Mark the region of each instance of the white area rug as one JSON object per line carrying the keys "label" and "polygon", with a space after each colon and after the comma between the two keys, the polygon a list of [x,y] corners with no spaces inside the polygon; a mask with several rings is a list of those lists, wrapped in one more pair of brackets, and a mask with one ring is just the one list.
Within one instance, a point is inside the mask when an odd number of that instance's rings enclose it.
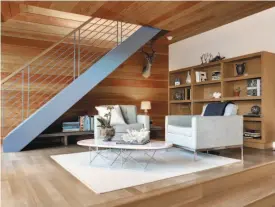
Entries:
{"label": "white area rug", "polygon": [[[145,171],[141,166],[132,161],[127,162],[122,169],[120,160],[118,160],[110,169],[106,161],[99,157],[98,156],[90,166],[89,161],[89,152],[85,152],[70,154],[55,155],[50,157],[53,159],[65,169],[96,193],[103,193],[134,186],[152,182],[177,176],[196,172],[238,162],[241,160],[239,160],[201,153],[198,154],[198,161],[193,161],[193,153],[180,149],[172,148],[168,151],[162,150],[156,152],[155,156],[156,162],[151,162]],[[149,157],[145,156],[143,151],[137,151],[132,154],[135,159],[144,164]],[[107,154],[111,157],[116,156],[113,154]],[[92,156],[94,156],[94,151]]]}

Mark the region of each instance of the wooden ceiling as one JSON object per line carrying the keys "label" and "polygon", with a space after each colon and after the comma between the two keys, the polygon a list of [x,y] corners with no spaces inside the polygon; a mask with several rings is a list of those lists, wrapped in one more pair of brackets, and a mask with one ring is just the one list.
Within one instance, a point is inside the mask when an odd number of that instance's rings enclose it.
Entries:
{"label": "wooden ceiling", "polygon": [[[15,18],[22,12],[38,11],[51,13],[53,10],[67,12],[74,14],[79,14],[82,16],[92,16],[122,21],[135,24],[146,25],[170,31],[170,35],[174,37],[173,42],[193,36],[239,19],[266,9],[275,6],[275,1],[260,1],[256,2],[246,1],[221,2],[207,1],[202,2],[194,1],[165,1],[161,2],[151,1],[72,1],[65,2],[57,1],[30,1],[28,2],[2,2],[2,18],[5,21],[11,18]],[[57,24],[63,24],[60,19]],[[40,9],[44,7],[44,11]]]}
{"label": "wooden ceiling", "polygon": [[[256,2],[248,1],[236,1],[228,2],[224,1],[220,2],[208,1],[201,2],[195,1],[164,1],[160,2],[154,1],[70,1],[66,2],[50,1],[30,1],[20,3],[31,7],[26,7],[22,10],[38,10],[38,7],[48,9],[48,11],[54,10],[89,16],[93,16],[143,25],[147,25],[166,30],[171,31],[170,35],[174,36],[173,42],[193,36],[239,19],[266,9],[275,6],[275,1],[260,1]],[[5,19],[13,18],[18,15],[18,2],[12,2],[10,6],[10,15],[2,11],[2,16]]]}

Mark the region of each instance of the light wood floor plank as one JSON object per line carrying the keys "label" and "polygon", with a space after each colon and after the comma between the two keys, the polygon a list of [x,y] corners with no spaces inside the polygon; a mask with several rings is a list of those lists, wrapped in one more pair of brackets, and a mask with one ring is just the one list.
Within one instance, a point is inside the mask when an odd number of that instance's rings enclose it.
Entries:
{"label": "light wood floor plank", "polygon": [[[2,153],[2,175],[1,179],[2,189],[2,206],[14,207],[21,206],[35,207],[38,206],[84,207],[105,206],[117,203],[124,200],[150,195],[152,193],[159,193],[193,185],[193,184],[237,172],[261,164],[273,161],[275,160],[275,152],[271,151],[267,151],[245,148],[245,160],[244,165],[238,163],[187,175],[179,176],[163,180],[111,192],[102,194],[96,194],[88,188],[53,160],[49,157],[52,155],[83,152],[88,150],[75,145],[70,145],[67,147],[57,147],[26,151],[15,153]],[[229,150],[221,151],[221,155],[224,156],[238,159],[240,155],[239,150]],[[189,196],[185,195],[186,202],[196,198],[198,189],[194,189],[193,193],[189,192]],[[275,179],[270,179],[270,184]]]}

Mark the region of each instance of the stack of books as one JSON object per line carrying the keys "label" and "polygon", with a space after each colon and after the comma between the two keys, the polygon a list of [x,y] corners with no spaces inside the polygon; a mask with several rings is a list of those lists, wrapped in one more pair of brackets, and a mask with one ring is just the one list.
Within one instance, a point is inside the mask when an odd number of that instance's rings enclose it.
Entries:
{"label": "stack of books", "polygon": [[62,127],[63,130],[61,131],[65,132],[69,132],[80,131],[80,127],[79,122],[63,122]]}
{"label": "stack of books", "polygon": [[261,132],[258,130],[254,130],[246,129],[244,133],[244,137],[247,139],[257,139],[261,138]]}

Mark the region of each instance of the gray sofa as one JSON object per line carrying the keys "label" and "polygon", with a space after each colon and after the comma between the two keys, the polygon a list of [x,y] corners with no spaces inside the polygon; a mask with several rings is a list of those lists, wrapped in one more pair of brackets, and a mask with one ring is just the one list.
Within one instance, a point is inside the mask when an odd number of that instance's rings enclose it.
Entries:
{"label": "gray sofa", "polygon": [[[115,135],[113,139],[111,140],[120,140],[122,135],[125,133],[127,133],[127,129],[132,130],[139,130],[143,128],[150,129],[150,119],[148,115],[137,115],[137,107],[134,105],[120,105],[121,111],[123,116],[126,123],[127,124],[121,124],[112,126],[115,128]],[[100,138],[100,128],[98,127],[99,123],[96,118],[100,117],[97,115],[95,116],[94,117],[94,135],[95,139]]]}

